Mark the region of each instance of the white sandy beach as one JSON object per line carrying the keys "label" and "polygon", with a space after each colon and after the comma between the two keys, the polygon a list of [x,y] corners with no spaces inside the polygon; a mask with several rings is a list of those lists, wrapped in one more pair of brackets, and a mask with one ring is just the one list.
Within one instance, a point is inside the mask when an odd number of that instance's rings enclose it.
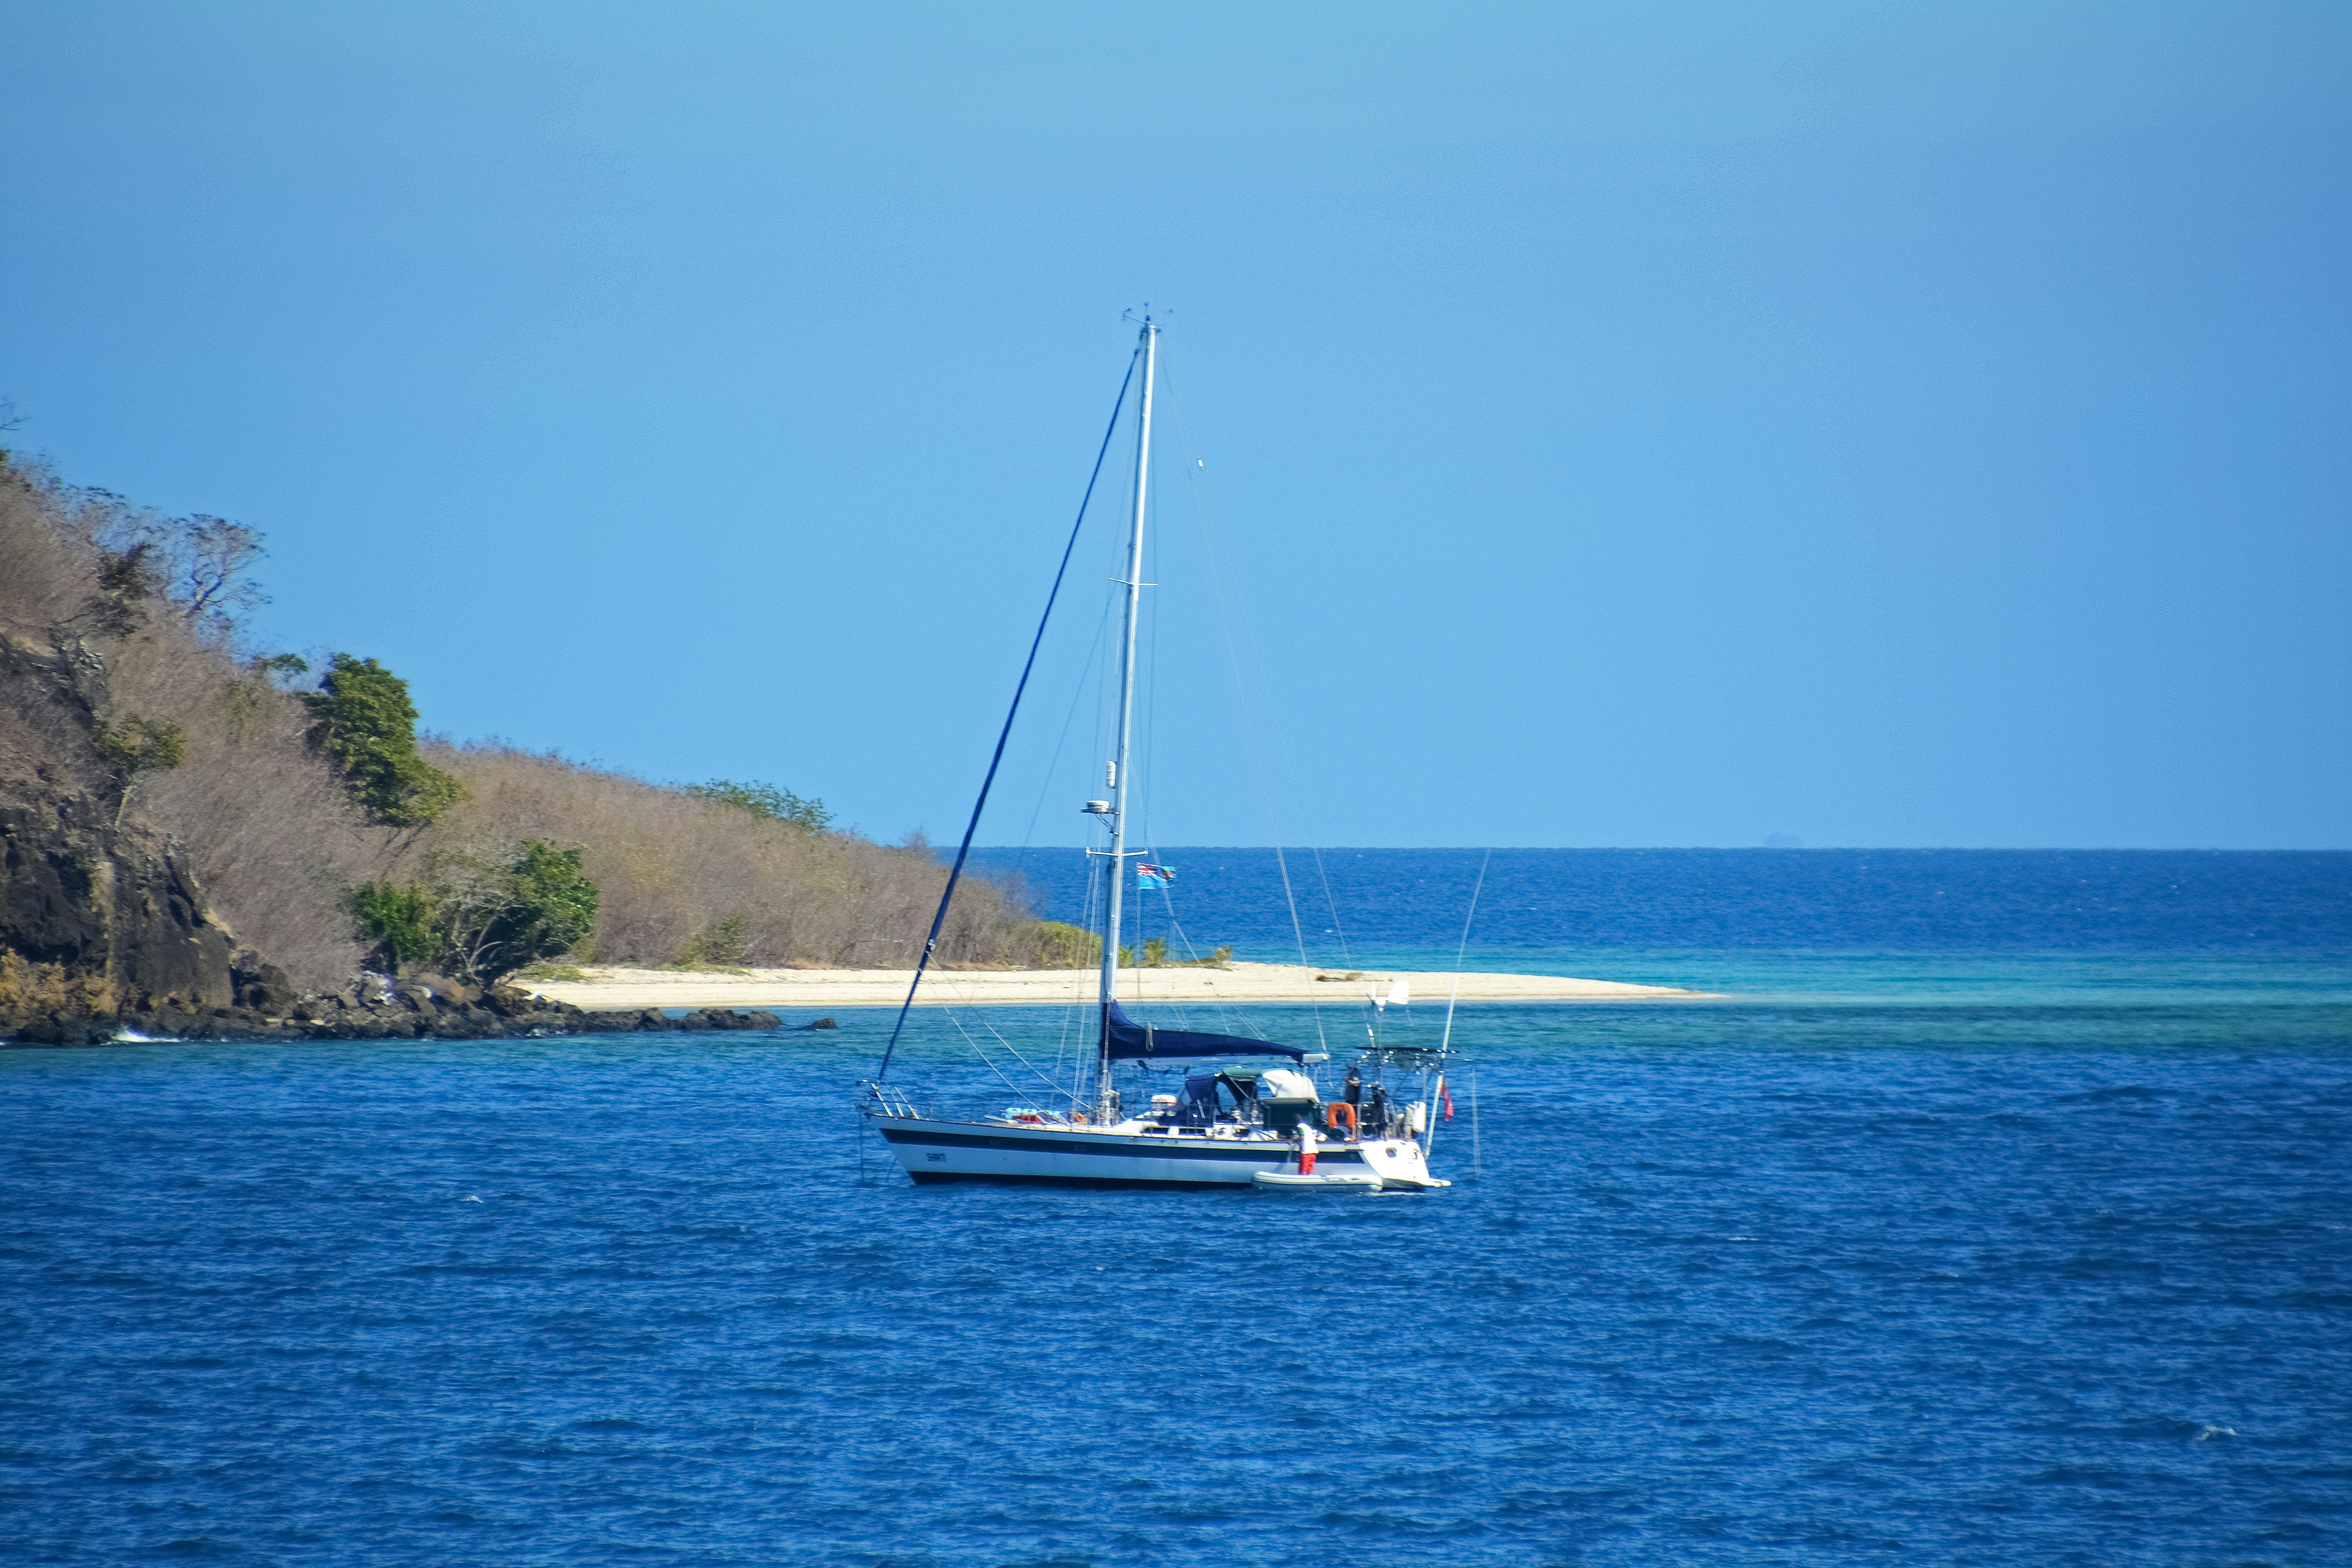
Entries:
{"label": "white sandy beach", "polygon": [[[594,967],[584,981],[516,982],[537,994],[585,1009],[672,1008],[820,1008],[896,1007],[904,1000],[913,971],[877,969],[757,969],[739,973]],[[1121,970],[1118,990],[1123,1002],[1359,1002],[1370,992],[1403,978],[1417,1004],[1444,1003],[1456,984],[1454,973],[1338,969],[1239,962],[1223,968],[1166,967]],[[917,1005],[1063,1005],[1092,999],[1097,982],[1097,970],[934,970],[926,977]],[[1691,998],[1707,992],[1538,975],[1465,973],[1459,977],[1463,1002],[1524,1002]]]}

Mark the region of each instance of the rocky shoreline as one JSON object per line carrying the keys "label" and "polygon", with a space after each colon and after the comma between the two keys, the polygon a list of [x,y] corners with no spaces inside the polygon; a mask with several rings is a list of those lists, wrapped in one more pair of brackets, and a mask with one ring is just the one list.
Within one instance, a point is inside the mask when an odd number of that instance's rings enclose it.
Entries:
{"label": "rocky shoreline", "polygon": [[[160,1040],[234,1041],[359,1040],[410,1039],[488,1040],[604,1033],[779,1031],[786,1027],[773,1012],[711,1007],[674,1017],[656,1009],[592,1010],[544,999],[507,985],[479,988],[439,977],[373,984],[362,981],[334,994],[288,999],[272,993],[268,978],[256,977],[238,986],[238,1003],[209,1008],[186,1006],[174,997],[112,1015],[88,1015],[59,1011],[31,1018],[0,1018],[0,1048],[86,1047]],[[829,1030],[837,1026],[824,1017],[798,1030]]]}

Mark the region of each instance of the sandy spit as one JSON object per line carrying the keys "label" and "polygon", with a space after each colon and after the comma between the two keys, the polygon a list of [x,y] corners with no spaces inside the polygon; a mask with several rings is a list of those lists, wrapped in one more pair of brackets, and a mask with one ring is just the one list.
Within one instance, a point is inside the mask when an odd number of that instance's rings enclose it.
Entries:
{"label": "sandy spit", "polygon": [[[584,981],[517,982],[540,995],[586,1009],[751,1007],[835,1008],[896,1007],[905,999],[913,971],[877,969],[760,969],[736,973],[594,967]],[[1413,1003],[1444,1005],[1454,986],[1454,974],[1376,969],[1354,970],[1237,962],[1227,967],[1120,970],[1118,990],[1123,1001],[1254,1002],[1359,1001],[1376,989],[1385,996],[1391,981],[1406,980]],[[1090,1000],[1097,991],[1097,971],[1088,970],[931,971],[926,977],[916,1005],[1062,1005]],[[1537,975],[1465,973],[1459,977],[1463,1002],[1503,1002],[1691,998],[1709,994],[1692,990]]]}

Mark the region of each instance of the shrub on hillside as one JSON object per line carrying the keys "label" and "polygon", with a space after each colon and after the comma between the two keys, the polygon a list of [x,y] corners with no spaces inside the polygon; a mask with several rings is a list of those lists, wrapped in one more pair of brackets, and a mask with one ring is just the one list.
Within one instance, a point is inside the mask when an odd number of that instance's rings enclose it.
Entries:
{"label": "shrub on hillside", "polygon": [[831,825],[832,814],[820,800],[800,796],[793,791],[765,783],[744,783],[715,779],[704,784],[687,787],[687,793],[746,810],[761,817],[795,825],[810,831],[824,831]]}
{"label": "shrub on hillside", "polygon": [[1100,965],[1102,951],[1102,935],[1062,922],[1042,921],[1036,923],[1034,966],[1051,968],[1091,968]]}

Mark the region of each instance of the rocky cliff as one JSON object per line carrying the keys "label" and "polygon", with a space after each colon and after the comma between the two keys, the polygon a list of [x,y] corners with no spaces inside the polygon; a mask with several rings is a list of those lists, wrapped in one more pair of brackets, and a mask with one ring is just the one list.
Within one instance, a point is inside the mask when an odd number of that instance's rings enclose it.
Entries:
{"label": "rocky cliff", "polygon": [[0,632],[0,1043],[83,1046],[129,1038],[225,1039],[488,1038],[562,1032],[686,1030],[775,1030],[774,1015],[708,1009],[675,1020],[658,1012],[589,1013],[501,986],[486,990],[432,975],[400,983],[364,976],[335,992],[297,997],[281,973],[213,915],[186,852],[146,821],[124,794],[132,782],[99,746],[108,695],[105,661],[83,643],[68,641],[46,650]]}
{"label": "rocky cliff", "polygon": [[236,1005],[239,974],[233,935],[209,915],[201,887],[185,856],[121,801],[121,782],[99,754],[97,719],[104,696],[104,665],[94,654],[73,643],[46,653],[0,634],[0,1030],[70,1029],[75,1019],[167,1007],[206,1010]]}

